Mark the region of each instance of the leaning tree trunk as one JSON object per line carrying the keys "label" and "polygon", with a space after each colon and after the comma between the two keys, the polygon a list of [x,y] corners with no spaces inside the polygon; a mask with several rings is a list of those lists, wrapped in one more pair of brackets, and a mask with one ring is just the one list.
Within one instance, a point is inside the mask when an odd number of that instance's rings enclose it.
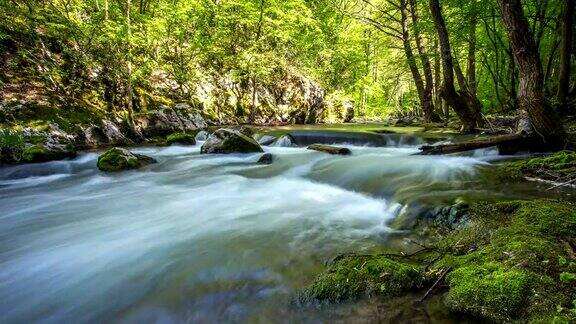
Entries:
{"label": "leaning tree trunk", "polygon": [[462,95],[456,92],[454,84],[454,66],[448,34],[445,22],[440,7],[439,0],[430,0],[430,6],[435,25],[438,35],[440,46],[443,69],[443,83],[441,95],[446,102],[455,112],[463,125],[461,131],[465,133],[469,133],[474,132],[479,122],[476,115],[473,110],[471,101],[469,96]]}
{"label": "leaning tree trunk", "polygon": [[423,45],[422,39],[420,34],[419,17],[416,0],[410,0],[411,13],[415,42],[420,57],[425,79],[425,84],[423,92],[423,109],[426,122],[440,122],[441,120],[440,116],[435,111],[433,102],[434,102],[432,93],[434,84],[432,69],[430,60]]}
{"label": "leaning tree trunk", "polygon": [[562,16],[562,22],[560,60],[559,85],[557,96],[559,103],[565,104],[567,98],[570,90],[570,77],[573,34],[573,22],[574,8],[576,1],[574,0],[564,0],[564,6]]}
{"label": "leaning tree trunk", "polygon": [[554,150],[563,147],[566,142],[566,135],[560,122],[551,107],[547,104],[544,93],[543,71],[537,46],[524,13],[520,0],[499,0],[503,22],[509,38],[514,57],[519,69],[519,84],[517,96],[521,116],[525,115],[527,120],[522,123],[524,127],[519,131],[524,131],[529,137],[537,139],[534,149],[543,150]]}

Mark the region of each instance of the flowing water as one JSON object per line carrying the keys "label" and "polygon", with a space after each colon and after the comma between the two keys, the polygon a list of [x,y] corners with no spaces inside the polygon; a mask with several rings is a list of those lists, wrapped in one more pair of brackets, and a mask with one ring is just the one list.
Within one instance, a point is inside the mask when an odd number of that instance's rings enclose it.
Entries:
{"label": "flowing water", "polygon": [[302,310],[289,303],[295,292],[313,279],[323,268],[324,261],[343,252],[376,250],[387,244],[393,231],[387,224],[408,205],[433,197],[457,196],[472,191],[467,185],[494,154],[490,151],[477,152],[472,156],[413,156],[422,140],[382,141],[381,146],[363,145],[355,136],[352,144],[343,145],[352,150],[352,157],[332,156],[298,147],[271,146],[263,148],[274,155],[273,165],[256,164],[260,154],[199,155],[200,145],[186,147],[138,148],[133,151],[154,157],[158,163],[140,170],[109,174],[100,173],[96,167],[97,153],[85,153],[73,160],[0,168],[0,322],[98,322],[109,321],[133,323],[220,322],[316,321],[324,319],[322,310]]}

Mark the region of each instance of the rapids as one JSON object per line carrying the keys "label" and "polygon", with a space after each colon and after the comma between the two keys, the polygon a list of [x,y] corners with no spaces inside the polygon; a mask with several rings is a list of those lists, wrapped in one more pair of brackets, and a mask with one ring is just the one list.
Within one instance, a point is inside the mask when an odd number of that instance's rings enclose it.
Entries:
{"label": "rapids", "polygon": [[417,138],[391,141],[383,138],[380,147],[353,137],[351,143],[343,145],[353,150],[350,157],[332,156],[298,147],[269,146],[263,148],[274,155],[274,164],[257,165],[260,154],[199,155],[200,145],[133,149],[157,159],[158,163],[140,170],[111,174],[100,173],[96,167],[97,153],[84,153],[74,160],[0,168],[0,322],[98,322],[109,321],[133,323],[150,322],[236,322],[298,319],[312,322],[322,317],[321,311],[301,311],[290,303],[291,297],[321,270],[324,261],[343,252],[376,250],[386,243],[393,230],[387,224],[410,204],[433,195],[459,194],[466,190],[466,185],[495,154],[490,151],[481,151],[472,156],[413,156],[422,140]]}

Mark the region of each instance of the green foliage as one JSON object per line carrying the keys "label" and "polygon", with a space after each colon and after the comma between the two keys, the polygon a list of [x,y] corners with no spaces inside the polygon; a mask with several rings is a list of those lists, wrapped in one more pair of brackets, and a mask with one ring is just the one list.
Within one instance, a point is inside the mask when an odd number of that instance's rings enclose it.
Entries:
{"label": "green foliage", "polygon": [[24,137],[20,133],[10,130],[0,129],[0,163],[12,163],[19,162],[21,159],[22,153],[24,149]]}
{"label": "green foliage", "polygon": [[420,287],[424,281],[421,271],[414,266],[391,260],[381,256],[359,256],[352,255],[341,257],[332,262],[326,271],[319,276],[315,281],[302,292],[299,298],[301,302],[340,302],[350,299],[354,299],[368,295],[396,295]]}

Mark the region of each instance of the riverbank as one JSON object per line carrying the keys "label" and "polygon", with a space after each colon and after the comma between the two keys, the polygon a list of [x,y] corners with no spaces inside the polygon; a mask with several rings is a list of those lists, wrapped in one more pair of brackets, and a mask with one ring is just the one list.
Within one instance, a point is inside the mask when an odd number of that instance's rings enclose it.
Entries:
{"label": "riverbank", "polygon": [[[450,311],[480,319],[498,322],[521,321],[543,323],[576,321],[576,211],[573,196],[571,200],[548,199],[462,202],[452,207],[426,213],[409,227],[419,235],[416,251],[402,253],[389,253],[374,255],[343,255],[332,260],[325,271],[299,294],[298,301],[303,304],[321,304],[347,301],[374,296],[385,296],[392,300],[414,295],[414,291],[420,291],[420,298],[413,298],[410,302],[416,304],[426,303],[426,299],[436,294]],[[576,154],[572,152],[561,152],[548,157],[506,163],[493,167],[494,177],[504,187],[507,183],[534,179],[535,172],[544,177],[563,175],[563,180],[576,178]],[[561,185],[553,185],[546,190],[558,189]]]}

